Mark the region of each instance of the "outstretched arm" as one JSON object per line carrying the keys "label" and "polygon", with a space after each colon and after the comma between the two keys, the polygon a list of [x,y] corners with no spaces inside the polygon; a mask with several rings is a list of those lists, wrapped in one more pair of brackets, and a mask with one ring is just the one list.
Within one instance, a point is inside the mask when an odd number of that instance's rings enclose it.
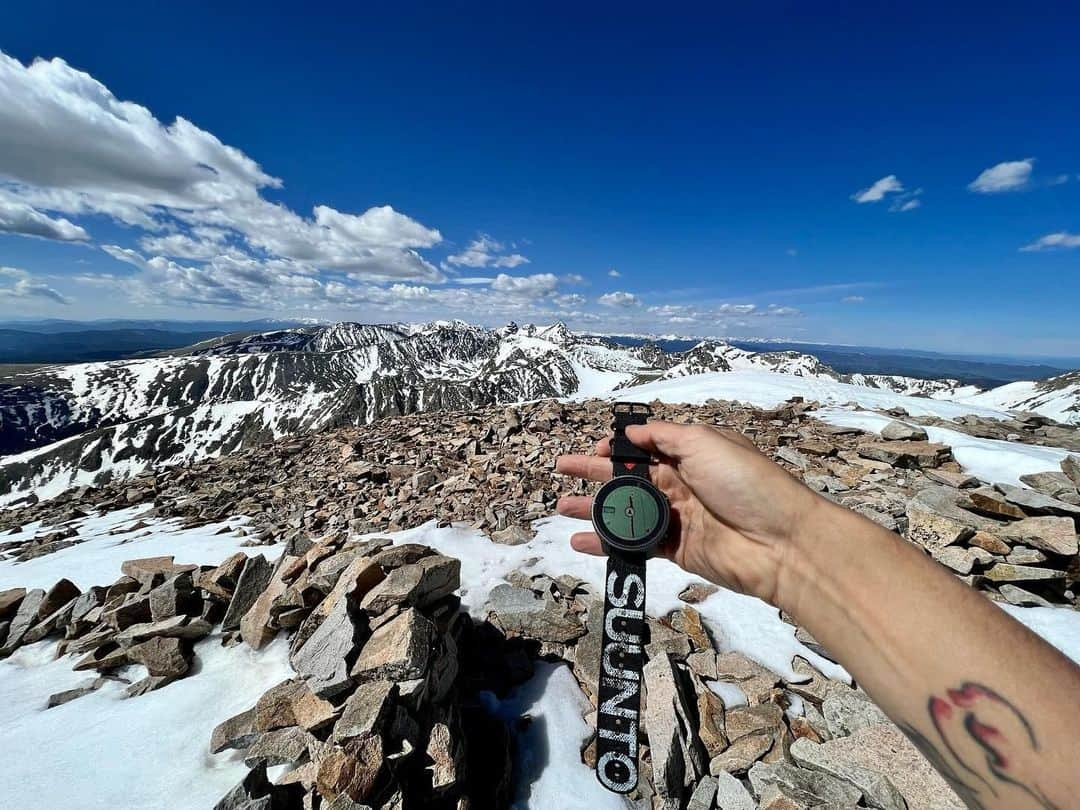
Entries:
{"label": "outstretched arm", "polygon": [[[913,740],[971,808],[1068,807],[1080,793],[1080,733],[1080,667],[898,536],[814,493],[759,453],[744,436],[703,427],[653,423],[628,429],[631,440],[660,458],[652,476],[673,503],[673,532],[664,552],[681,566],[712,581],[759,597],[787,611],[820,640]],[[599,481],[611,476],[605,440],[600,442],[595,456],[563,456],[558,463],[559,472]],[[588,518],[590,498],[571,497],[560,500],[561,513]],[[600,554],[599,539],[589,531],[571,538],[575,549]]]}

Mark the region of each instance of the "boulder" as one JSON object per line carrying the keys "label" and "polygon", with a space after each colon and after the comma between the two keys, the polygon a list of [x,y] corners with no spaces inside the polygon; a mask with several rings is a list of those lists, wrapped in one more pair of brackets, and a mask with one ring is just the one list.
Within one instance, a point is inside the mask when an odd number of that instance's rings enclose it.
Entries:
{"label": "boulder", "polygon": [[361,684],[346,702],[341,718],[335,724],[332,735],[332,740],[337,743],[379,734],[390,718],[397,693],[397,685],[389,680],[381,680]]}
{"label": "boulder", "polygon": [[415,563],[392,570],[386,578],[368,592],[361,601],[361,607],[372,615],[377,615],[392,607],[399,606],[425,607],[452,593],[460,587],[460,560],[436,554],[419,560]]}
{"label": "boulder", "polygon": [[1027,514],[1036,515],[1058,515],[1076,518],[1080,518],[1080,507],[1027,488],[1000,483],[995,486],[1005,497],[1009,502],[1022,508]]}
{"label": "boulder", "polygon": [[363,802],[373,792],[384,764],[384,754],[382,740],[378,735],[370,735],[355,741],[346,747],[336,745],[327,747],[316,759],[317,770],[316,783],[318,792],[326,800],[334,800],[343,795],[355,802]]}
{"label": "boulder", "polygon": [[697,604],[703,601],[711,595],[719,591],[719,587],[710,583],[704,582],[694,582],[686,587],[678,596],[679,599],[689,604]]}
{"label": "boulder", "polygon": [[834,737],[850,735],[859,729],[878,724],[890,722],[885,714],[866,695],[848,687],[838,684],[830,689],[822,705],[822,710],[830,735]]}
{"label": "boulder", "polygon": [[686,810],[713,810],[715,800],[717,792],[717,778],[708,775],[701,778],[695,787],[686,806]]}
{"label": "boulder", "polygon": [[1010,524],[999,531],[1000,535],[1011,543],[1022,543],[1050,553],[1062,555],[1073,555],[1078,553],[1078,541],[1074,519],[1067,517],[1043,516],[1026,518]]}
{"label": "boulder", "polygon": [[275,810],[288,807],[300,807],[303,801],[303,788],[298,785],[290,785],[278,786],[271,783],[266,774],[265,767],[261,766],[253,770],[215,805],[214,810]]}
{"label": "boulder", "polygon": [[1010,503],[997,491],[987,486],[969,491],[965,494],[971,503],[973,510],[997,519],[1021,519],[1027,516],[1025,512],[1014,504]]}
{"label": "boulder", "polygon": [[566,603],[556,601],[551,595],[539,596],[528,588],[505,584],[501,584],[492,589],[484,609],[489,620],[498,627],[509,637],[523,637],[558,643],[570,642],[584,634],[585,628],[579,616],[568,608]]}
{"label": "boulder", "polygon": [[746,735],[731,743],[729,747],[709,761],[709,773],[715,776],[722,772],[737,774],[745,773],[748,769],[772,748],[775,738],[766,732],[762,731]]}
{"label": "boulder", "polygon": [[283,555],[263,592],[258,595],[240,622],[240,632],[242,640],[255,650],[260,649],[275,637],[279,628],[272,615],[272,611],[275,600],[287,590],[288,586],[282,576],[282,572],[294,558]]}
{"label": "boulder", "polygon": [[908,502],[906,508],[909,538],[930,550],[947,546],[966,540],[974,535],[976,531],[991,531],[997,528],[996,523],[962,509],[957,504],[958,491],[942,486],[931,486],[917,492]]}
{"label": "boulder", "polygon": [[241,570],[222,622],[222,630],[233,631],[239,629],[243,617],[266,588],[273,573],[273,567],[262,554],[246,558]]}
{"label": "boulder", "polygon": [[921,426],[913,425],[897,420],[892,420],[879,432],[882,438],[889,441],[913,441],[924,442],[928,440],[927,432]]}
{"label": "boulder", "polygon": [[857,448],[857,452],[861,457],[886,463],[893,467],[926,469],[939,467],[952,459],[951,449],[946,445],[920,441],[884,441],[862,443]]}
{"label": "boulder", "polygon": [[24,636],[36,622],[39,608],[46,596],[44,589],[34,589],[27,592],[21,600],[8,628],[7,638],[0,650],[0,657],[8,655],[21,644]]}
{"label": "boulder", "polygon": [[980,483],[977,477],[964,473],[941,469],[926,469],[923,474],[930,480],[957,489],[973,488],[979,486]]}
{"label": "boulder", "polygon": [[376,629],[362,647],[351,672],[352,677],[359,683],[378,680],[401,681],[425,677],[438,637],[437,629],[433,623],[417,610],[410,608],[389,622]]}
{"label": "boulder", "polygon": [[[291,640],[291,649],[294,653],[301,648],[330,614],[334,612],[339,602],[348,600],[352,603],[357,602],[366,595],[384,579],[383,569],[375,559],[364,555],[354,555],[344,552],[326,559],[318,570],[323,571],[323,566],[336,569],[340,558],[348,561],[343,568],[333,576],[334,583],[326,596],[303,621]],[[359,623],[359,617],[354,617],[354,623]]]}
{"label": "boulder", "polygon": [[1042,597],[1032,593],[1010,583],[1005,583],[1000,586],[999,591],[1002,596],[1011,604],[1019,606],[1028,606],[1053,607],[1052,603]]}
{"label": "boulder", "polygon": [[39,622],[59,610],[80,595],[81,591],[74,583],[67,579],[60,579],[49,590],[39,605],[36,617]]}
{"label": "boulder", "polygon": [[256,703],[252,727],[257,731],[263,732],[290,726],[297,726],[308,731],[316,731],[330,725],[338,717],[338,710],[329,702],[316,696],[304,681],[292,679],[281,683],[264,693]]}
{"label": "boulder", "polygon": [[1077,487],[1073,482],[1064,472],[1051,471],[1020,475],[1019,480],[1033,489],[1053,498],[1076,495]]}
{"label": "boulder", "polygon": [[758,762],[751,767],[748,774],[753,790],[760,796],[769,785],[777,785],[786,795],[811,805],[823,804],[831,807],[851,807],[858,803],[862,796],[861,790],[849,782],[820,771],[801,768],[786,762],[768,763]]}
{"label": "boulder", "polygon": [[212,632],[212,625],[206,620],[199,618],[191,618],[181,615],[155,622],[132,625],[115,634],[114,640],[123,647],[132,647],[155,637],[182,639],[191,642],[204,638]]}
{"label": "boulder", "polygon": [[197,565],[184,565],[175,563],[172,555],[129,560],[122,563],[121,570],[123,574],[136,580],[145,587],[152,587],[167,578],[181,572],[191,572],[197,569]]}
{"label": "boulder", "polygon": [[14,615],[26,594],[26,588],[14,588],[0,591],[0,619],[7,618]]}
{"label": "boulder", "polygon": [[647,698],[642,715],[642,723],[647,732],[652,762],[653,788],[661,798],[680,798],[688,788],[695,784],[699,776],[705,772],[704,762],[695,737],[693,715],[680,688],[680,677],[668,655],[649,660],[645,665],[643,677],[647,686]]}
{"label": "boulder", "polygon": [[880,810],[907,810],[907,805],[903,797],[887,776],[874,770],[853,763],[832,749],[805,739],[798,739],[789,748],[792,759],[800,766],[825,773],[850,783],[861,791],[867,805]]}
{"label": "boulder", "polygon": [[425,753],[431,763],[425,768],[431,773],[432,787],[436,794],[441,794],[458,784],[463,778],[465,764],[463,746],[455,740],[449,728],[445,723],[437,722],[432,727]]}
{"label": "boulder", "polygon": [[191,571],[184,571],[174,575],[152,590],[149,595],[149,603],[152,620],[157,621],[174,616],[198,612],[201,607],[200,600],[196,598],[193,575]]}
{"label": "boulder", "polygon": [[771,703],[760,704],[760,705],[728,709],[725,714],[725,732],[730,741],[734,741],[748,734],[764,731],[773,736],[779,733],[780,727],[783,723],[783,711],[778,705]]}
{"label": "boulder", "polygon": [[1076,455],[1067,455],[1060,463],[1061,470],[1069,479],[1078,490],[1080,490],[1080,456]]}
{"label": "boulder", "polygon": [[982,574],[989,580],[995,582],[1014,582],[1059,580],[1065,578],[1065,572],[1059,570],[1035,566],[1019,565],[998,562]]}
{"label": "boulder", "polygon": [[256,727],[257,716],[254,707],[230,718],[217,725],[211,734],[210,753],[216,754],[227,749],[246,749],[256,741],[262,733]]}
{"label": "boulder", "polygon": [[349,672],[349,664],[363,636],[361,630],[354,621],[354,611],[349,598],[338,599],[332,611],[298,650],[290,655],[290,661],[297,673],[307,680],[311,689],[317,696],[327,698],[332,697],[348,689],[352,682]]}
{"label": "boulder", "polygon": [[314,736],[300,727],[286,727],[261,734],[250,746],[244,756],[244,762],[250,768],[297,764],[307,756],[311,744],[318,742]]}
{"label": "boulder", "polygon": [[718,771],[714,777],[716,786],[715,803],[716,810],[755,810],[757,805],[749,791],[739,779],[726,771]]}

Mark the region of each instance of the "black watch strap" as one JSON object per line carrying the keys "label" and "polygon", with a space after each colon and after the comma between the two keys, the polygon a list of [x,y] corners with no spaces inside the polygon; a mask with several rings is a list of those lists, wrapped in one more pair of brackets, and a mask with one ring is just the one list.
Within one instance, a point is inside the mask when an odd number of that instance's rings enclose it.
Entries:
{"label": "black watch strap", "polygon": [[642,403],[616,403],[614,407],[614,419],[612,425],[614,434],[610,444],[614,476],[631,475],[649,478],[648,472],[651,455],[635,446],[626,435],[626,428],[631,425],[644,425],[651,414],[650,406]]}
{"label": "black watch strap", "polygon": [[644,662],[646,557],[613,552],[608,556],[604,595],[604,612],[598,702],[596,769],[599,780],[609,790],[620,793],[628,793],[636,787],[638,780],[638,737],[642,673]]}

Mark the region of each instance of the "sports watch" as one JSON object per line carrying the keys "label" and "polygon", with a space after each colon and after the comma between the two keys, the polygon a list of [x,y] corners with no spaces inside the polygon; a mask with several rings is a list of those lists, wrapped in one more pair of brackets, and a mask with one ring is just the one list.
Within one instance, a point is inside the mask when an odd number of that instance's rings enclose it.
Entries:
{"label": "sports watch", "polygon": [[624,432],[629,425],[645,424],[652,410],[642,403],[616,403],[614,407],[613,436],[610,442],[613,478],[602,486],[595,497],[592,510],[592,521],[608,559],[604,593],[604,612],[598,697],[596,770],[599,781],[612,792],[629,793],[638,783],[638,735],[645,629],[646,561],[667,536],[671,510],[666,496],[650,480],[651,455],[632,444]]}

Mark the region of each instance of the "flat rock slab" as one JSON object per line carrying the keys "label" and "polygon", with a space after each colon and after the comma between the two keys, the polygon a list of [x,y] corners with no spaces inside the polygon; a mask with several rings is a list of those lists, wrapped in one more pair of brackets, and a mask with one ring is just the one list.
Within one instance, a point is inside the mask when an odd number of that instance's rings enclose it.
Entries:
{"label": "flat rock slab", "polygon": [[584,634],[585,628],[580,618],[554,599],[541,597],[528,588],[503,583],[491,590],[484,612],[509,638],[522,636],[557,643],[568,643]]}
{"label": "flat rock slab", "polygon": [[238,630],[243,617],[266,588],[273,573],[273,567],[262,554],[248,557],[242,568],[222,623],[223,630],[228,631]]}
{"label": "flat rock slab", "polygon": [[460,587],[460,560],[436,554],[395,569],[381,582],[369,591],[361,602],[361,607],[375,616],[392,607],[400,605],[404,606],[425,607],[452,593]]}
{"label": "flat rock slab", "polygon": [[361,683],[383,679],[394,681],[410,680],[424,677],[434,652],[438,634],[434,624],[416,609],[409,609],[389,622],[376,629],[362,647],[351,672],[352,677]]}
{"label": "flat rock slab", "polygon": [[894,467],[923,469],[939,467],[952,459],[951,448],[946,445],[921,441],[884,441],[859,444],[857,451],[859,456],[882,462]]}
{"label": "flat rock slab", "polygon": [[903,797],[887,776],[880,772],[852,762],[834,749],[829,749],[806,739],[798,739],[790,746],[790,755],[798,765],[813,770],[817,770],[853,784],[862,792],[867,804],[880,810],[907,810],[907,805]]}
{"label": "flat rock slab", "polygon": [[928,438],[927,432],[921,426],[908,424],[898,420],[892,420],[881,431],[882,438],[889,441],[914,441],[925,442]]}
{"label": "flat rock slab", "polygon": [[354,653],[361,638],[361,633],[354,620],[349,599],[339,599],[333,611],[317,628],[299,650],[290,655],[290,661],[297,672],[307,680],[313,692],[319,697],[328,698],[347,690],[352,683],[348,661]]}
{"label": "flat rock slab", "polygon": [[996,488],[1002,493],[1009,502],[1021,507],[1030,515],[1059,515],[1080,518],[1080,507],[1046,495],[1031,489],[1005,484],[997,484]]}
{"label": "flat rock slab", "polygon": [[760,796],[769,785],[776,785],[789,795],[809,805],[823,804],[832,807],[854,807],[862,797],[862,791],[850,782],[835,777],[823,772],[801,768],[786,762],[769,763],[759,762],[750,767],[748,775],[755,792]]}
{"label": "flat rock slab", "polygon": [[1075,523],[1071,517],[1043,516],[1022,519],[1005,527],[997,533],[1008,542],[1021,543],[1050,553],[1062,555],[1075,555],[1078,551],[1078,542]]}

